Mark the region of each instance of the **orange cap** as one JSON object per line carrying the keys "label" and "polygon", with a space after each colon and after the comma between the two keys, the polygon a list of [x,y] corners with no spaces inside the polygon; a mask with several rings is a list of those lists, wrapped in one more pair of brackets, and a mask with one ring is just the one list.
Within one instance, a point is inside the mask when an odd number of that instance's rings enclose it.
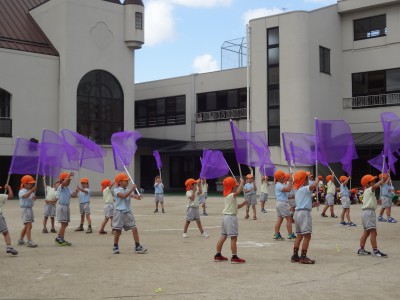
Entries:
{"label": "orange cap", "polygon": [[238,186],[238,184],[236,180],[232,177],[228,177],[223,180],[223,193],[224,197],[225,197],[232,192],[232,189],[236,186]]}
{"label": "orange cap", "polygon": [[32,184],[36,182],[32,176],[30,175],[25,175],[21,178],[21,182],[20,189],[22,189],[24,185],[25,184]]}
{"label": "orange cap", "polygon": [[129,181],[129,179],[128,175],[124,173],[119,173],[121,174],[117,174],[115,178],[115,182],[117,186],[118,185],[120,181]]}
{"label": "orange cap", "polygon": [[88,178],[81,178],[80,181],[80,183],[89,183],[89,182]]}
{"label": "orange cap", "polygon": [[345,176],[340,176],[339,181],[342,183],[347,180],[347,177]]}
{"label": "orange cap", "polygon": [[69,173],[67,172],[62,172],[63,173],[60,173],[59,178],[60,182],[62,180],[65,180],[69,175]]}
{"label": "orange cap", "polygon": [[307,178],[307,172],[306,172],[302,170],[298,170],[294,175],[294,188],[297,189],[301,187],[303,185]]}
{"label": "orange cap", "polygon": [[111,185],[111,181],[108,179],[104,179],[101,181],[102,191],[108,186]]}
{"label": "orange cap", "polygon": [[285,173],[283,171],[279,170],[277,170],[274,174],[274,178],[277,182],[278,181],[282,179],[285,178]]}
{"label": "orange cap", "polygon": [[318,175],[318,179],[321,180],[323,180],[323,177],[320,175]]}
{"label": "orange cap", "polygon": [[400,190],[397,190],[396,193],[399,194],[400,194]]}
{"label": "orange cap", "polygon": [[285,173],[284,178],[285,176],[285,180],[289,180],[291,175],[289,173]]}
{"label": "orange cap", "polygon": [[190,190],[192,185],[197,182],[195,181],[197,180],[192,179],[194,178],[190,178],[185,181],[186,191],[189,191]]}
{"label": "orange cap", "polygon": [[356,192],[357,194],[357,190],[354,188],[350,190],[350,192],[355,194]]}
{"label": "orange cap", "polygon": [[389,176],[385,173],[381,174],[383,173],[379,174],[379,179],[382,179],[382,175],[385,180],[387,180],[385,179]]}
{"label": "orange cap", "polygon": [[248,174],[247,176],[246,174],[246,179],[253,179],[253,175],[252,174]]}
{"label": "orange cap", "polygon": [[364,175],[361,180],[361,185],[364,187],[369,183],[377,178],[369,174],[366,175]]}
{"label": "orange cap", "polygon": [[327,175],[326,178],[327,183],[328,182],[331,181],[332,175]]}

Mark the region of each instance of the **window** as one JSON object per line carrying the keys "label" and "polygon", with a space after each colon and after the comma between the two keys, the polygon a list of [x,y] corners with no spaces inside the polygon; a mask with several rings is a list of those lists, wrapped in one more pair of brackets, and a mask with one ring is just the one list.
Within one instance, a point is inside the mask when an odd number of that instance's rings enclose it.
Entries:
{"label": "window", "polygon": [[100,70],[96,70],[90,72],[83,76],[78,86],[77,97],[77,131],[81,134],[89,138],[99,144],[110,144],[110,138],[113,133],[123,131],[124,126],[124,98],[122,89],[119,83],[113,75],[105,71]]}
{"label": "window", "polygon": [[12,137],[12,129],[11,110],[11,95],[6,91],[0,88],[0,137]]}
{"label": "window", "polygon": [[197,113],[217,111],[239,109],[246,108],[247,104],[247,92],[246,88],[241,88],[239,89],[227,90],[221,91],[217,91],[202,93],[197,94]]}
{"label": "window", "polygon": [[321,46],[319,48],[320,70],[320,72],[323,73],[330,74],[330,49],[325,48]]}
{"label": "window", "polygon": [[378,37],[385,36],[387,35],[386,19],[386,15],[381,15],[355,20],[354,21],[354,40],[360,40]]}
{"label": "window", "polygon": [[135,15],[135,29],[143,30],[143,14],[140,12],[136,12]]}
{"label": "window", "polygon": [[400,67],[395,69],[381,70],[367,72],[357,73],[352,73],[352,97],[385,94],[396,93],[400,93]]}
{"label": "window", "polygon": [[135,104],[135,128],[157,127],[171,125],[181,125],[186,124],[186,111],[185,107],[186,103],[186,99],[185,96],[171,96],[173,97],[160,98],[136,101]]}

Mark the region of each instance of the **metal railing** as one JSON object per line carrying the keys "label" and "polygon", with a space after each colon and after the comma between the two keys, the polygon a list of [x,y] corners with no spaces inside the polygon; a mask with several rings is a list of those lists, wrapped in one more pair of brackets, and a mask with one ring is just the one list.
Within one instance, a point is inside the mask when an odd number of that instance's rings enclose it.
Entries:
{"label": "metal railing", "polygon": [[0,137],[12,137],[12,120],[13,119],[9,118],[0,117]]}
{"label": "metal railing", "polygon": [[375,95],[361,96],[349,98],[344,98],[343,101],[343,108],[347,109],[350,108],[362,108],[382,106],[400,105],[400,93],[394,93],[390,94],[385,94]]}
{"label": "metal railing", "polygon": [[195,115],[195,119],[197,123],[214,121],[225,120],[233,119],[246,118],[247,114],[247,110],[246,108],[243,108],[239,109],[225,110],[206,112],[196,113]]}

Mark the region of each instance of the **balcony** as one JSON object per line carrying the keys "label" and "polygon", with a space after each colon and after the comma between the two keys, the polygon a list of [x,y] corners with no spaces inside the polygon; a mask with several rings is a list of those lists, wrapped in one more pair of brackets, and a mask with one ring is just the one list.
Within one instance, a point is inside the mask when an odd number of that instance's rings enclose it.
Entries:
{"label": "balcony", "polygon": [[12,120],[13,119],[9,118],[0,117],[0,137],[12,137]]}
{"label": "balcony", "polygon": [[195,116],[196,123],[208,122],[225,120],[246,118],[247,114],[247,109],[245,108],[240,108],[242,109],[223,110],[207,112],[196,113]]}
{"label": "balcony", "polygon": [[375,95],[363,96],[348,98],[343,98],[343,108],[346,109],[353,108],[351,109],[365,108],[378,107],[387,106],[400,105],[400,93],[392,93],[390,94],[385,94]]}

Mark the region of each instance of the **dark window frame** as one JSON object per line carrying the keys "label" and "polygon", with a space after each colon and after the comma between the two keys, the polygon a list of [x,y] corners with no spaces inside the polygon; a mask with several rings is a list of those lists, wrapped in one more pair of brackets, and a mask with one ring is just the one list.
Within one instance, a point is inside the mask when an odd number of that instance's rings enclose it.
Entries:
{"label": "dark window frame", "polygon": [[[386,14],[381,14],[383,15],[372,16],[364,18],[353,20],[353,35],[354,41],[356,41],[374,38],[386,36],[387,34],[387,29]],[[384,18],[384,27],[382,28],[373,28],[372,25],[373,22],[382,17]],[[357,30],[363,28],[361,27],[366,26],[369,28],[364,28],[364,30]]]}
{"label": "dark window frame", "polygon": [[12,128],[11,109],[11,94],[9,93],[5,90],[0,88],[0,137],[12,137]]}
{"label": "dark window frame", "polygon": [[331,50],[328,48],[321,46],[319,46],[319,54],[320,68],[320,72],[323,73],[330,75],[331,75],[331,69],[330,67],[331,65],[330,60],[331,62],[330,56],[331,58],[330,54]]}
{"label": "dark window frame", "polygon": [[[196,96],[196,112],[199,113],[211,112],[218,111],[240,109],[247,107],[247,101],[243,101],[245,95],[247,98],[247,90],[244,86],[243,88],[224,90],[215,91],[211,91],[203,93],[198,93]],[[236,105],[228,105],[232,99],[232,97],[236,97]],[[213,108],[208,108],[213,104],[214,104]],[[210,97],[215,95],[214,100]]]}
{"label": "dark window frame", "polygon": [[135,12],[135,29],[142,30],[143,30],[143,13],[139,12]]}

